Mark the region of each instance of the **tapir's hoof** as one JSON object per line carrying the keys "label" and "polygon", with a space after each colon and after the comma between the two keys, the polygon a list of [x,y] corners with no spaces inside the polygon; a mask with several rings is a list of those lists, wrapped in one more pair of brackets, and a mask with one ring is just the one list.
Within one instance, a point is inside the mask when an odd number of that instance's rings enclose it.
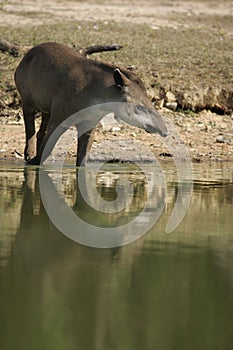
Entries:
{"label": "tapir's hoof", "polygon": [[33,158],[26,161],[26,164],[31,165],[39,165],[40,164],[40,160],[36,157]]}

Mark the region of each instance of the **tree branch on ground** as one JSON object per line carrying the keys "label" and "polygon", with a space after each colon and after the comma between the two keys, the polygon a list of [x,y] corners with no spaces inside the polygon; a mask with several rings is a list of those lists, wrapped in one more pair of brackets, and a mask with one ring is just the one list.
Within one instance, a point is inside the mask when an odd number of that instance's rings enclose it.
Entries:
{"label": "tree branch on ground", "polygon": [[[17,43],[11,43],[6,40],[0,40],[0,52],[7,52],[11,55],[15,57],[19,56],[20,53],[24,53],[29,50],[32,46],[27,46],[21,45]],[[112,44],[114,45],[96,45],[90,46],[86,48],[81,48],[77,49],[74,47],[81,55],[85,57],[94,53],[109,51],[114,51],[118,50],[122,48],[122,46],[117,44]]]}

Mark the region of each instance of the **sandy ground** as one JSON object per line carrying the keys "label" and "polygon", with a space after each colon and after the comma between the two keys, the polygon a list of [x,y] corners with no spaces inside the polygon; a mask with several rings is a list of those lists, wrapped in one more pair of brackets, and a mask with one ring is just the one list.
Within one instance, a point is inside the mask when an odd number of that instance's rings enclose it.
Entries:
{"label": "sandy ground", "polygon": [[[149,134],[142,130],[126,125],[99,125],[96,130],[91,152],[90,159],[94,161],[112,160],[152,161],[154,155],[160,159],[170,160],[172,156],[176,156],[185,149],[192,160],[196,162],[207,161],[233,161],[233,156],[232,129],[233,121],[230,116],[220,116],[209,111],[204,111],[194,117],[185,115],[181,113],[175,113],[163,108],[160,113],[165,118],[171,134],[166,138],[162,138],[154,134]],[[14,159],[23,163],[23,153],[25,141],[24,128],[22,117],[19,122],[11,121],[7,124],[0,124],[0,131],[1,135],[0,144],[0,159]],[[76,154],[76,144],[73,137],[73,145],[68,147],[68,158],[74,158]],[[64,151],[64,145],[57,148],[58,153]]]}
{"label": "sandy ground", "polygon": [[197,15],[201,14],[218,15],[222,16],[232,14],[233,12],[233,1],[173,1],[151,0],[134,1],[116,0],[110,2],[106,0],[98,1],[67,1],[51,0],[49,1],[41,0],[26,1],[16,0],[4,1],[0,13],[2,23],[15,26],[24,25],[29,23],[40,24],[50,21],[66,19],[75,19],[91,21],[99,20],[108,21],[112,20],[121,22],[142,23],[146,23],[155,26],[167,26],[176,27],[180,24],[169,17],[177,13],[183,13],[189,16],[193,14]]}

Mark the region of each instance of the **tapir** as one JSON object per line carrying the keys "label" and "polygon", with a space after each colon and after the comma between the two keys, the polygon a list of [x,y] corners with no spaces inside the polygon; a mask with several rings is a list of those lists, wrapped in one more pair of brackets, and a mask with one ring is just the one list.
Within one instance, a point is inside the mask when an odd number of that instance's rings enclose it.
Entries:
{"label": "tapir", "polygon": [[[154,108],[146,93],[145,86],[132,69],[121,68],[116,65],[84,57],[73,49],[60,43],[46,42],[33,47],[28,51],[19,64],[15,72],[15,83],[21,97],[24,117],[26,140],[24,155],[25,161],[29,164],[40,164],[48,157],[43,155],[44,149],[53,132],[64,120],[78,112],[91,106],[119,102],[131,103],[131,108],[117,116],[129,123],[149,132],[158,133],[162,136],[167,136],[166,124],[161,116]],[[78,167],[86,161],[92,142],[94,127],[78,137],[78,146],[76,164]],[[35,116],[39,111],[42,115],[40,127],[36,135],[35,122]],[[76,125],[79,130],[79,120]],[[96,118],[96,125],[100,119]]]}

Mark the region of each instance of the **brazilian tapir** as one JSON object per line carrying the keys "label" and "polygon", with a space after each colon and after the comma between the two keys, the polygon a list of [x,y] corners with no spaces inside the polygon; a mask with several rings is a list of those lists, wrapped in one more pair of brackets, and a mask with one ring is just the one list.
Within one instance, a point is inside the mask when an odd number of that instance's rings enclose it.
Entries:
{"label": "brazilian tapir", "polygon": [[[65,45],[53,42],[47,42],[36,46],[28,51],[18,66],[15,73],[15,82],[22,99],[26,138],[26,144],[24,152],[24,157],[28,164],[40,164],[45,145],[52,133],[66,118],[83,109],[96,104],[112,102],[128,102],[135,103],[128,122],[150,132],[157,132],[163,136],[167,136],[167,128],[160,114],[154,110],[146,94],[145,86],[132,70],[123,69],[111,64],[106,63],[86,58]],[[92,142],[92,132],[90,130],[79,137],[78,142],[77,163],[78,167],[85,159]],[[42,113],[42,121],[37,136],[35,128],[35,115],[38,110]]]}

